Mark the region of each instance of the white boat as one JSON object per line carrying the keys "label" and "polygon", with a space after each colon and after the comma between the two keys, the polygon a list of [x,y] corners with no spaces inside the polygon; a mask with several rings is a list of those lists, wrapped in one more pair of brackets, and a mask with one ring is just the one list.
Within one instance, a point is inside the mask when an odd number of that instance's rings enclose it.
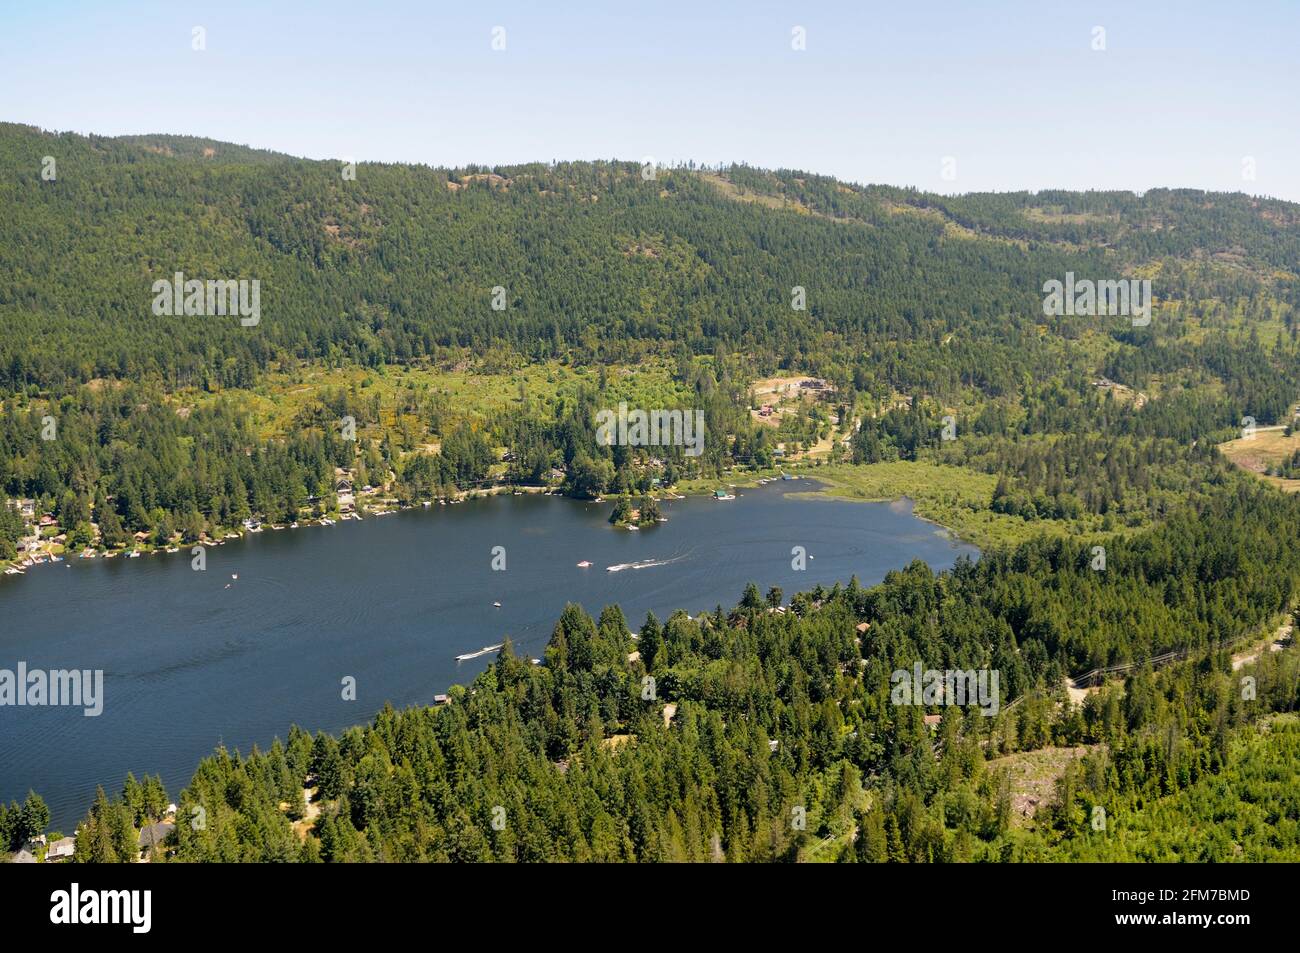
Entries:
{"label": "white boat", "polygon": [[502,607],[502,603],[498,601],[493,603],[493,606],[497,608],[501,608]]}
{"label": "white boat", "polygon": [[589,560],[584,560],[577,563],[577,568],[589,568],[593,565]]}
{"label": "white boat", "polygon": [[500,643],[495,645],[486,646],[477,651],[468,653],[461,654],[456,656],[456,661],[467,661],[500,650],[504,643]]}
{"label": "white boat", "polygon": [[138,550],[133,550],[128,554],[128,558],[139,558],[141,554]]}

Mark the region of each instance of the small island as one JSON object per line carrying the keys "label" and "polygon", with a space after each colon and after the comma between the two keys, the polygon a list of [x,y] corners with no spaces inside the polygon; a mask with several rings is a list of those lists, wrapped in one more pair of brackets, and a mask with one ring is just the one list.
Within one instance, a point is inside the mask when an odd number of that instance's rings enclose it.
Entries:
{"label": "small island", "polygon": [[661,515],[657,498],[649,495],[642,496],[637,505],[633,506],[630,496],[624,495],[617,502],[608,521],[615,526],[631,529],[639,529],[646,526],[651,526],[666,520]]}

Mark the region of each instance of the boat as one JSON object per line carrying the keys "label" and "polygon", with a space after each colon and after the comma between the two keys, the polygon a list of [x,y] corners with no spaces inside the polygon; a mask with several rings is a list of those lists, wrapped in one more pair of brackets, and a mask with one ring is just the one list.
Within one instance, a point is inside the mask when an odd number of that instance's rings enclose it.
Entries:
{"label": "boat", "polygon": [[238,574],[236,573],[232,573],[231,577],[234,581],[238,579]]}
{"label": "boat", "polygon": [[5,569],[5,574],[10,575],[15,575],[13,574],[21,575],[25,574],[23,570],[14,567],[10,567]]}
{"label": "boat", "polygon": [[456,656],[456,661],[467,661],[500,650],[504,643],[499,643],[495,645],[486,646],[475,652],[465,653]]}
{"label": "boat", "polygon": [[639,531],[640,527],[636,524],[629,524],[626,528],[631,531]]}
{"label": "boat", "polygon": [[714,490],[713,497],[714,501],[725,501],[734,500],[735,496],[722,489]]}
{"label": "boat", "polygon": [[577,563],[577,568],[589,568],[593,565],[589,560],[584,560]]}
{"label": "boat", "polygon": [[795,477],[789,474],[783,472],[781,475],[781,479],[784,481],[790,481],[795,479]]}
{"label": "boat", "polygon": [[501,608],[502,607],[502,603],[498,601],[493,603],[493,606],[497,608]]}
{"label": "boat", "polygon": [[128,554],[128,558],[139,558],[141,554],[138,550],[133,550]]}

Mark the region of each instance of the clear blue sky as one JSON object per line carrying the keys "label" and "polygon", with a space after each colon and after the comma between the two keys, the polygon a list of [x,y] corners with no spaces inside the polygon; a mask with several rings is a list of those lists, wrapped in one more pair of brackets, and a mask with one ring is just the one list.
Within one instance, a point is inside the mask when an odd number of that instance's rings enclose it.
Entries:
{"label": "clear blue sky", "polygon": [[[1075,2],[1031,0],[785,3],[628,2],[518,3],[357,0],[301,2],[6,2],[0,16],[0,118],[53,129],[106,134],[161,132],[201,135],[317,158],[342,157],[448,165],[601,158],[750,162],[941,191],[1176,186],[1243,191],[1300,200],[1300,1]],[[206,27],[206,52],[190,49],[193,26]],[[791,29],[806,28],[807,50],[791,50]],[[505,27],[506,51],[490,48],[494,26]],[[956,157],[956,180],[940,177],[944,156]],[[1095,26],[1105,27],[1106,51],[1092,50]],[[1255,158],[1256,180],[1242,180],[1244,156]]]}

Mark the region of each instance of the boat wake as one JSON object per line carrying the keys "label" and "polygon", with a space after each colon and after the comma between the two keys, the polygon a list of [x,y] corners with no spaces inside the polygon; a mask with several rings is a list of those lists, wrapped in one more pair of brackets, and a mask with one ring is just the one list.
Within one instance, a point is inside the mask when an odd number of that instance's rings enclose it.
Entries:
{"label": "boat wake", "polygon": [[500,643],[495,645],[486,646],[477,651],[461,654],[456,656],[457,662],[471,660],[500,650],[504,643]]}
{"label": "boat wake", "polygon": [[638,570],[648,568],[652,568],[671,564],[686,558],[685,555],[667,559],[648,559],[630,563],[618,564],[606,567],[606,572],[619,572],[628,569]]}

